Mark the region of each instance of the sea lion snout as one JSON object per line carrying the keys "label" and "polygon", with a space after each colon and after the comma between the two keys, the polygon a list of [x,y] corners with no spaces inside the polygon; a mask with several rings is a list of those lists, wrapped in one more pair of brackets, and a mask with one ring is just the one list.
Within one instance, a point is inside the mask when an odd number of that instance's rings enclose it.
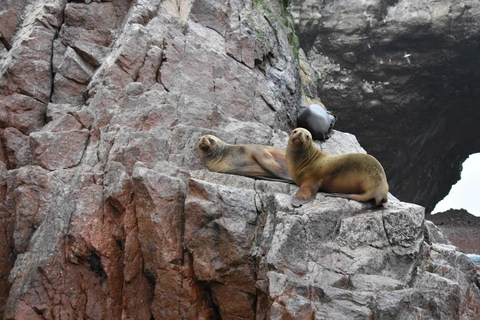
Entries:
{"label": "sea lion snout", "polygon": [[205,142],[203,139],[202,141],[200,141],[199,145],[198,145],[201,150],[204,151],[208,151],[209,149],[209,145],[206,143]]}
{"label": "sea lion snout", "polygon": [[307,142],[311,141],[312,138],[310,132],[307,130],[303,128],[295,128],[290,136],[290,140],[292,143],[299,144],[303,144]]}
{"label": "sea lion snout", "polygon": [[203,151],[208,151],[213,148],[214,144],[215,146],[215,141],[211,136],[207,135],[205,136],[200,137],[198,144],[198,147]]}

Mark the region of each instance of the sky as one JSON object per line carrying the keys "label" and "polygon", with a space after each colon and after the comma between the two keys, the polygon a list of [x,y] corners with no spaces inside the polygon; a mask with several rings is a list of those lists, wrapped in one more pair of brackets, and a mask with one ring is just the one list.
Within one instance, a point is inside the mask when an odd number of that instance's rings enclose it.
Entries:
{"label": "sky", "polygon": [[465,160],[461,174],[461,178],[452,188],[449,194],[442,200],[438,203],[432,212],[433,213],[443,212],[450,209],[464,209],[476,216],[480,216],[480,153],[476,153],[471,155]]}

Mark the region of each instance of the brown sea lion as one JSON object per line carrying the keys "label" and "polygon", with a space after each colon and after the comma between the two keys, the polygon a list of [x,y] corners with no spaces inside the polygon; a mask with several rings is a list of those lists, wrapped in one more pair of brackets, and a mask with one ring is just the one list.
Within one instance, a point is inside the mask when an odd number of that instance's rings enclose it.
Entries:
{"label": "brown sea lion", "polygon": [[286,165],[285,151],[284,149],[267,146],[250,144],[251,145],[233,145],[225,143],[218,138],[212,135],[205,135],[199,138],[198,147],[201,152],[203,161],[206,167],[211,171],[239,175],[268,180],[279,180],[294,183],[288,172]]}
{"label": "brown sea lion", "polygon": [[287,166],[290,174],[294,181],[300,188],[292,201],[293,206],[299,206],[313,200],[318,191],[324,191],[332,195],[346,198],[362,202],[367,202],[373,199],[377,205],[388,201],[388,192],[389,188],[384,170],[380,163],[371,155],[359,153],[354,153],[339,155],[328,155],[313,145],[311,133],[303,128],[296,128],[290,136],[286,152]]}

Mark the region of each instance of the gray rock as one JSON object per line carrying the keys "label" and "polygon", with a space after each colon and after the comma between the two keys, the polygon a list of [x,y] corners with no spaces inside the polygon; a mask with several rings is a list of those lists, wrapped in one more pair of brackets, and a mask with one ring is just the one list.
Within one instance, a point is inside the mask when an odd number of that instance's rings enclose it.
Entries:
{"label": "gray rock", "polygon": [[2,106],[0,109],[0,123],[3,128],[10,127],[16,128],[24,134],[28,134],[31,132],[41,129],[44,123],[45,104],[27,95],[21,94],[14,94],[2,97]]}
{"label": "gray rock", "polygon": [[344,60],[351,63],[355,64],[357,61],[357,59],[354,52],[347,52],[342,55],[343,60]]}
{"label": "gray rock", "polygon": [[131,82],[133,83],[129,83],[125,88],[125,92],[129,95],[133,95],[134,96],[142,94],[145,90],[145,89],[142,83],[138,82]]}
{"label": "gray rock", "polygon": [[67,47],[66,52],[65,50],[63,61],[59,68],[58,72],[59,72],[65,77],[80,83],[88,83],[91,78],[93,74],[93,68],[88,64],[71,48]]}
{"label": "gray rock", "polygon": [[68,104],[58,104],[50,103],[47,105],[46,112],[46,117],[47,121],[50,121],[59,119],[63,116],[70,112],[78,110],[78,107],[74,105]]}
{"label": "gray rock", "polygon": [[12,127],[4,129],[3,136],[3,142],[5,146],[8,159],[8,163],[11,168],[19,168],[27,165],[32,164],[32,155],[29,148],[28,143],[28,136],[24,135],[18,130]]}
{"label": "gray rock", "polygon": [[100,66],[108,52],[109,49],[106,47],[94,44],[89,42],[79,40],[72,43],[71,46],[81,57],[93,67],[97,67]]}
{"label": "gray rock", "polygon": [[[192,248],[202,264],[201,273],[204,279],[218,279],[220,270],[227,273],[221,279],[245,292],[253,289],[248,276],[241,272],[243,265],[237,265],[236,269],[242,276],[242,281],[230,279],[232,275],[225,263],[225,257],[235,260],[246,249],[259,262],[257,272],[262,277],[257,279],[257,287],[261,287],[264,280],[270,284],[264,291],[273,302],[267,312],[271,318],[300,317],[347,319],[369,317],[388,319],[421,313],[425,317],[436,318],[439,314],[462,314],[467,318],[472,314],[465,299],[468,290],[458,295],[453,293],[466,286],[475,291],[475,270],[468,258],[459,259],[459,254],[453,247],[431,246],[424,242],[422,207],[396,201],[385,204],[384,209],[374,209],[369,205],[343,199],[331,198],[317,195],[315,202],[299,209],[277,204],[269,199],[282,197],[274,183],[264,181],[262,191],[256,195],[228,182],[219,180],[220,174],[203,175],[204,181],[191,180],[186,199],[186,217],[194,214],[195,220],[208,225],[201,229],[194,229],[188,233],[197,235],[206,241],[223,241],[216,244],[219,256],[212,256],[212,252]],[[256,199],[257,214],[252,213],[252,221],[245,206],[252,198]],[[211,202],[215,197],[221,197],[213,203],[223,202],[233,209],[216,211]],[[464,305],[458,313],[445,301],[455,301],[453,305]],[[205,264],[205,260],[217,261],[213,265]],[[257,235],[257,240],[252,241],[249,235]],[[425,307],[427,302],[436,309]],[[440,300],[437,294],[438,290],[442,291]],[[200,235],[204,232],[209,235],[205,238]],[[292,191],[285,195],[291,198]],[[228,235],[221,236],[227,229]],[[251,227],[244,227],[256,221]],[[222,298],[216,298],[221,304]]]}

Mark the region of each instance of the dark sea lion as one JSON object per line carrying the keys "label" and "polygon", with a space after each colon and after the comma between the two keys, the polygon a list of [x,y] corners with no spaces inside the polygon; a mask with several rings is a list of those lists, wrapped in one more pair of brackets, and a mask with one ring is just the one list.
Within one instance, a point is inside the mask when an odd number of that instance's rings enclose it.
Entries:
{"label": "dark sea lion", "polygon": [[331,131],[336,121],[336,117],[327,111],[319,105],[315,104],[311,104],[300,112],[297,119],[297,127],[301,127],[306,129],[310,131],[312,136],[314,140],[320,140],[324,141],[328,138]]}
{"label": "dark sea lion", "polygon": [[287,166],[290,174],[294,181],[300,188],[291,203],[296,207],[313,200],[318,191],[330,193],[334,196],[338,196],[362,202],[367,202],[373,199],[377,205],[388,201],[388,192],[389,188],[384,170],[380,163],[371,155],[359,153],[354,153],[339,155],[327,155],[315,146],[312,142],[312,137],[309,131],[303,128],[296,128],[290,136],[286,152]]}
{"label": "dark sea lion", "polygon": [[279,180],[289,182],[293,182],[288,172],[286,165],[285,150],[280,148],[253,144],[247,145],[233,145],[225,143],[218,138],[212,135],[201,136],[197,146],[201,152],[203,161],[206,167],[211,171],[246,176],[260,179],[273,180]]}

